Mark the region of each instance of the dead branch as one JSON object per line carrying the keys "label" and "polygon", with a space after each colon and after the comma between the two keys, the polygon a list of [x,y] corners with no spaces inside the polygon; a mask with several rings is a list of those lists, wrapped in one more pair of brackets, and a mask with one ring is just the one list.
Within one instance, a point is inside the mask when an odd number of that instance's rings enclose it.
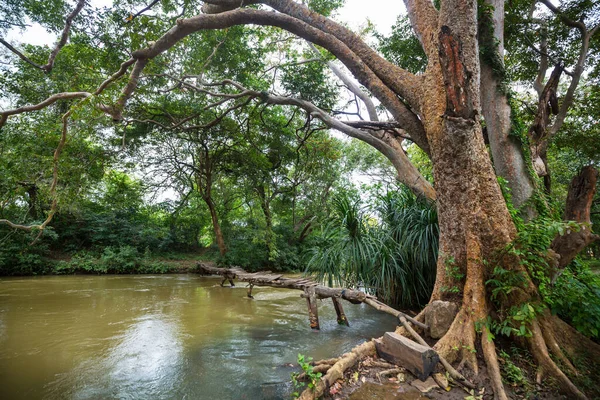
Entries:
{"label": "dead branch", "polygon": [[139,16],[145,12],[149,10],[155,5],[161,1],[159,0],[154,0],[147,6],[135,14],[131,14],[126,20],[127,23],[129,23]]}

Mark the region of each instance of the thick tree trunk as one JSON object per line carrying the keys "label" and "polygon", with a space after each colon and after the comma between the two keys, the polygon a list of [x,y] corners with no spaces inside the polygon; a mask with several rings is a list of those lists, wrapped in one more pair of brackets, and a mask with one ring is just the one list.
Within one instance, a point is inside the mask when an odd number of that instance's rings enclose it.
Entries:
{"label": "thick tree trunk", "polygon": [[[511,109],[504,94],[499,91],[499,83],[494,75],[491,67],[482,63],[481,72],[481,93],[482,111],[485,119],[491,152],[496,173],[507,181],[511,192],[513,205],[519,209],[532,195],[534,191],[534,187],[528,172],[521,145],[515,138],[511,137]],[[526,210],[525,214],[528,219],[534,216],[531,210]]]}
{"label": "thick tree trunk", "polygon": [[[507,399],[500,374],[494,341],[488,339],[488,326],[483,324],[499,305],[490,303],[486,285],[496,266],[529,278],[529,273],[516,257],[503,252],[516,238],[517,232],[504,199],[484,143],[479,120],[480,106],[479,51],[476,39],[476,1],[448,1],[442,3],[436,41],[423,45],[429,52],[422,108],[422,117],[431,151],[436,186],[440,241],[437,276],[431,300],[446,300],[460,303],[460,309],[448,331],[435,346],[437,351],[450,362],[460,360],[460,366],[470,368],[476,375],[479,371],[477,349],[481,349],[496,398]],[[552,327],[545,331],[539,327],[545,321],[540,317],[531,323],[532,336],[526,340],[537,362],[546,373],[557,379],[569,396],[585,398],[549,357],[551,343],[546,343],[546,337],[552,336]],[[514,290],[504,307],[539,302],[539,295],[532,279],[526,278],[523,286]],[[487,117],[500,128],[506,128],[506,114],[500,113]],[[489,96],[498,100],[495,94],[487,92]],[[503,104],[498,104],[496,111],[503,109]],[[479,334],[475,324],[479,324]]]}
{"label": "thick tree trunk", "polygon": [[[504,50],[504,0],[486,0],[485,3],[493,7],[492,13],[482,21],[479,21],[479,43],[487,48],[485,57],[481,57],[481,98],[482,112],[485,120],[491,153],[496,174],[502,177],[506,180],[511,191],[513,205],[519,209],[532,195],[534,191],[534,186],[530,176],[521,145],[517,139],[511,136],[512,123],[511,118],[511,108],[504,89],[505,82],[501,82],[504,72],[504,62],[503,58]],[[530,208],[523,211],[528,220],[534,216],[534,211]],[[493,31],[490,30],[489,22],[493,24]]]}
{"label": "thick tree trunk", "polygon": [[560,256],[558,267],[561,269],[565,268],[583,249],[596,240],[600,240],[600,236],[593,234],[591,227],[591,208],[596,189],[599,172],[593,166],[586,166],[573,179],[569,187],[565,213],[564,217],[565,221],[575,221],[582,224],[580,231],[573,231],[556,237],[552,243],[551,248],[555,252]]}

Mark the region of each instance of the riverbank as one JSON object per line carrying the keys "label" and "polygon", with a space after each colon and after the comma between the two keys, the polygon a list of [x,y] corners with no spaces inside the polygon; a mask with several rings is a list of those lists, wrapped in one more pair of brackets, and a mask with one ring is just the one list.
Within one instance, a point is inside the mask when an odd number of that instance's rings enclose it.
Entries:
{"label": "riverbank", "polygon": [[152,274],[185,273],[194,272],[196,264],[200,261],[207,263],[212,263],[215,255],[205,249],[192,252],[180,252],[153,254],[148,248],[144,253],[130,246],[105,247],[102,251],[80,251],[73,253],[54,251],[50,252],[45,256],[37,258],[28,264],[20,265],[7,271],[0,271],[0,276],[25,276],[91,274],[97,275],[110,274]]}

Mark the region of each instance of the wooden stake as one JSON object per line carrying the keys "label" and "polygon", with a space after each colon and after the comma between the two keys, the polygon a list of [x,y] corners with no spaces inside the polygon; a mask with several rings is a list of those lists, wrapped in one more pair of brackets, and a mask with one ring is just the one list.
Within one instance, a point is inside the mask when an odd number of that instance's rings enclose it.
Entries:
{"label": "wooden stake", "polygon": [[318,315],[317,300],[315,292],[315,288],[311,286],[312,287],[306,287],[304,291],[307,302],[309,315],[309,320],[311,328],[316,330],[320,330]]}
{"label": "wooden stake", "polygon": [[232,278],[225,276],[221,282],[221,284],[220,284],[223,288],[224,283],[227,281],[229,281],[231,287],[235,287],[235,285]]}
{"label": "wooden stake", "polygon": [[333,304],[337,315],[337,321],[339,325],[344,324],[349,327],[349,323],[343,309],[342,305],[340,301],[337,297],[332,297]]}

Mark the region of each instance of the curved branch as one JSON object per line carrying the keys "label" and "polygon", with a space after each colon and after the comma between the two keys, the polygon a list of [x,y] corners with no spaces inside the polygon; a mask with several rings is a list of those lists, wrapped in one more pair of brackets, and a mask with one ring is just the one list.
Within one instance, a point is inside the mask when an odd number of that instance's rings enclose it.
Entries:
{"label": "curved branch", "polygon": [[134,66],[131,73],[127,85],[123,89],[121,94],[119,98],[115,104],[112,108],[112,117],[115,122],[122,120],[122,114],[125,107],[127,101],[130,99],[138,85],[141,73],[147,64],[150,59],[142,58],[138,58],[135,62]]}
{"label": "curved branch", "polygon": [[132,58],[121,64],[119,70],[111,76],[104,81],[97,89],[94,93],[94,95],[98,95],[112,83],[125,74],[129,66],[133,65],[136,61],[136,59]]}
{"label": "curved branch", "polygon": [[69,37],[73,20],[78,15],[85,5],[85,0],[79,0],[74,10],[66,17],[65,26],[63,29],[60,40],[56,44],[49,56],[47,63],[44,65],[40,65],[34,62],[3,39],[0,38],[0,42],[23,60],[36,68],[48,73],[52,70],[56,58],[61,49],[64,47]]}
{"label": "curved branch", "polygon": [[79,98],[86,98],[91,96],[92,94],[88,92],[64,92],[62,93],[54,94],[42,102],[35,105],[24,106],[18,108],[0,112],[0,128],[2,128],[6,122],[9,116],[38,110],[42,109],[60,100]]}
{"label": "curved branch", "polygon": [[[320,120],[328,126],[341,132],[351,137],[361,140],[375,148],[390,160],[398,173],[398,180],[405,184],[417,195],[434,201],[436,197],[435,189],[431,185],[420,173],[416,167],[412,164],[401,146],[401,142],[397,140],[395,136],[384,132],[375,132],[372,134],[362,131],[332,117],[324,111],[308,101],[291,97],[287,97],[272,95],[265,92],[252,91],[246,89],[244,93],[248,96],[254,98],[258,98],[267,104],[288,105],[301,108],[310,113],[310,115]],[[225,80],[221,84],[234,84],[241,88],[239,84],[229,80]],[[231,94],[227,94],[224,96],[231,96]]]}
{"label": "curved branch", "polygon": [[51,71],[54,65],[54,62],[59,52],[63,48],[67,41],[69,37],[72,24],[74,19],[80,12],[83,8],[85,4],[85,0],[79,0],[74,10],[67,16],[64,28],[60,39],[57,43],[49,56],[47,64],[41,68],[47,73]]}
{"label": "curved branch", "polygon": [[314,53],[318,55],[319,59],[326,63],[331,70],[348,88],[351,92],[361,99],[367,109],[369,116],[370,121],[377,121],[379,120],[375,106],[372,101],[370,97],[365,93],[336,65],[331,61],[324,60],[321,54],[318,50],[312,43],[308,42],[309,46]]}
{"label": "curved branch", "polygon": [[28,225],[16,224],[6,219],[0,219],[0,224],[4,224],[16,229],[27,231],[39,230],[40,232],[31,244],[32,245],[37,242],[46,227],[51,221],[57,210],[58,202],[56,194],[56,189],[58,182],[58,169],[61,154],[66,142],[68,127],[68,119],[72,113],[72,109],[62,116],[62,121],[63,125],[62,129],[61,138],[53,156],[53,178],[50,189],[50,196],[52,199],[51,207],[46,219],[40,224]]}
{"label": "curved branch", "polygon": [[[407,100],[413,108],[419,108],[419,87],[418,83],[421,78],[386,60],[366,44],[363,40],[350,30],[338,23],[291,0],[270,0],[250,1],[224,0],[209,0],[204,3],[210,3],[209,7],[204,6],[203,11],[209,13],[214,13],[233,9],[244,5],[260,3],[267,5],[280,12],[334,37],[343,43],[363,62],[389,87],[397,94]],[[327,46],[321,46],[330,51]]]}
{"label": "curved branch", "polygon": [[136,66],[132,72],[128,86],[124,89],[123,94],[116,107],[116,119],[120,119],[123,107],[135,88],[141,70],[149,60],[168,50],[185,37],[197,31],[209,29],[222,29],[237,25],[250,24],[279,27],[327,49],[346,65],[353,74],[392,114],[410,133],[420,147],[427,151],[428,147],[423,125],[419,119],[397,96],[362,60],[341,41],[335,37],[297,19],[284,14],[251,9],[238,9],[219,14],[205,14],[185,19],[178,20],[176,26],[172,28],[148,48],[142,49],[133,53],[133,57],[137,59]]}

